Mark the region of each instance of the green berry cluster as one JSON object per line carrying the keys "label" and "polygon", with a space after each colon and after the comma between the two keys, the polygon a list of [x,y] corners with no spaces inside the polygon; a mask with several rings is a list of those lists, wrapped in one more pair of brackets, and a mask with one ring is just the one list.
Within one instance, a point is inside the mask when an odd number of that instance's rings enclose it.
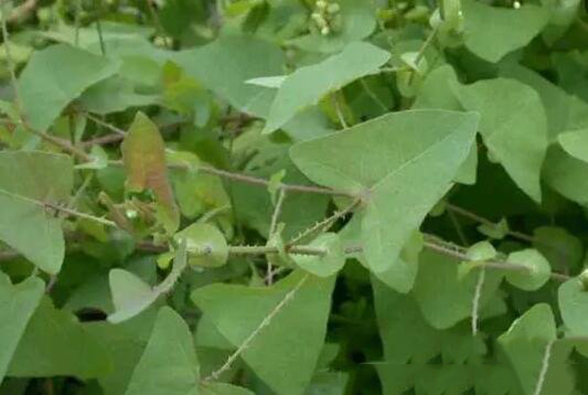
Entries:
{"label": "green berry cluster", "polygon": [[324,37],[332,33],[340,30],[341,24],[340,6],[336,2],[329,0],[316,0],[313,13],[310,15],[315,27]]}

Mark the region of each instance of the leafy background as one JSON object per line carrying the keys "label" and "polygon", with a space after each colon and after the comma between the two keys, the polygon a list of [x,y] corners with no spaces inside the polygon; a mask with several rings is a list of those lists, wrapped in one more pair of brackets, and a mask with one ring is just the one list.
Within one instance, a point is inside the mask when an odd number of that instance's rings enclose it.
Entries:
{"label": "leafy background", "polygon": [[2,41],[0,57],[0,394],[226,395],[415,394],[559,395],[588,393],[588,276],[585,246],[588,239],[588,13],[580,0],[430,0],[24,0],[2,2]]}

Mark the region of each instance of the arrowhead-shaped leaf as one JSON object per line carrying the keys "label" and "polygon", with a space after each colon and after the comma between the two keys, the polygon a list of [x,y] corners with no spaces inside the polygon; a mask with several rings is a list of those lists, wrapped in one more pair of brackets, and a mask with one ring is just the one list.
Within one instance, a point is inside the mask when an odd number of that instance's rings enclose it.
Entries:
{"label": "arrowhead-shaped leaf", "polygon": [[19,78],[19,92],[25,117],[32,128],[41,131],[46,130],[68,104],[82,94],[84,90],[94,84],[115,74],[119,68],[119,64],[105,57],[96,55],[78,48],[67,45],[61,44],[52,46],[34,53]]}
{"label": "arrowhead-shaped leaf", "polygon": [[[324,341],[327,320],[330,309],[331,294],[334,283],[334,277],[322,279],[297,271],[270,287],[262,287],[256,288],[237,285],[217,283],[197,290],[192,294],[193,301],[215,325],[218,331],[237,348],[255,331],[261,327],[259,332],[242,352],[241,356],[245,362],[255,373],[262,380],[277,393],[287,395],[302,395],[313,375]],[[261,325],[264,321],[276,308],[280,308],[267,325]]]}
{"label": "arrowhead-shaped leaf", "polygon": [[69,156],[39,152],[0,152],[0,218],[0,239],[21,253],[42,270],[52,274],[59,273],[64,256],[64,242],[60,219],[55,217],[51,211],[43,206],[43,202],[57,204],[66,202],[73,187],[73,161]]}
{"label": "arrowhead-shaped leaf", "polygon": [[165,147],[163,139],[156,125],[143,113],[138,112],[122,144],[123,160],[127,174],[127,188],[134,192],[140,192],[146,189],[151,189],[156,197],[161,219],[165,228],[170,233],[174,233],[179,225],[180,216],[169,181],[165,155]]}
{"label": "arrowhead-shaped leaf", "polygon": [[166,306],[159,311],[152,334],[140,360],[135,369],[125,395],[196,395],[200,393],[198,385],[200,378],[199,367],[192,336],[187,324],[174,310]]}
{"label": "arrowhead-shaped leaf", "polygon": [[316,183],[364,197],[364,209],[361,213],[361,239],[366,260],[372,270],[382,272],[390,268],[413,231],[418,228],[427,214],[448,189],[460,166],[468,155],[474,141],[478,122],[478,114],[438,110],[415,110],[389,114],[326,137],[298,144],[292,147],[291,156],[296,165],[312,180]]}
{"label": "arrowhead-shaped leaf", "polygon": [[10,361],[25,330],[26,326],[38,305],[44,292],[44,282],[37,277],[32,277],[17,285],[11,284],[10,279],[4,274],[0,272],[0,306],[3,306],[0,310],[0,344],[0,378],[0,382],[2,382]]}
{"label": "arrowhead-shaped leaf", "polygon": [[525,46],[547,25],[549,15],[546,10],[538,6],[525,4],[518,9],[511,9],[504,7],[494,7],[479,1],[471,0],[462,0],[462,6],[465,24],[465,44],[467,48],[480,57],[490,62],[495,63],[508,53]]}
{"label": "arrowhead-shaped leaf", "polygon": [[543,105],[539,96],[531,87],[517,81],[502,78],[480,81],[468,86],[456,87],[456,91],[463,106],[468,110],[481,112],[480,129],[484,142],[490,153],[504,168],[517,185],[537,202],[541,202],[540,174],[548,143],[547,119]]}
{"label": "arrowhead-shaped leaf", "polygon": [[329,93],[334,92],[353,81],[376,71],[390,59],[390,53],[370,44],[363,42],[358,42],[347,45],[341,53],[333,56],[318,64],[300,68],[286,78],[280,87],[270,109],[266,125],[263,132],[270,133],[281,127],[294,117],[298,112],[319,102],[321,98]]}
{"label": "arrowhead-shaped leaf", "polygon": [[44,298],[31,319],[20,342],[9,366],[8,375],[18,377],[37,377],[72,376],[82,379],[95,378],[108,373],[111,367],[111,361],[109,353],[73,314],[65,311],[56,309],[49,298]]}

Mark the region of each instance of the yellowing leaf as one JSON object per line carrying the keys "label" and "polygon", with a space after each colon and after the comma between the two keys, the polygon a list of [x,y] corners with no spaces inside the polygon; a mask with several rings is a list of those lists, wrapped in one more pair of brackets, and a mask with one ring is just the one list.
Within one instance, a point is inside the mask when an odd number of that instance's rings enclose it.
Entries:
{"label": "yellowing leaf", "polygon": [[123,160],[127,174],[127,181],[126,186],[129,191],[140,192],[149,189],[153,191],[157,200],[160,217],[167,232],[172,233],[179,227],[179,213],[168,178],[168,173],[165,158],[165,145],[156,125],[145,115],[139,111],[124,140],[122,146]]}

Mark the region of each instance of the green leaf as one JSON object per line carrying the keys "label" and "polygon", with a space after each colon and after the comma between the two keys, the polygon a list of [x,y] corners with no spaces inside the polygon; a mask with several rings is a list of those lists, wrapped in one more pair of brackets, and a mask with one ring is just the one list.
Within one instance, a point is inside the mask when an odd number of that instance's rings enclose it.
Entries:
{"label": "green leaf", "polygon": [[[395,263],[388,269],[382,272],[373,272],[373,275],[388,286],[401,293],[407,293],[412,289],[419,269],[419,257],[424,245],[423,235],[418,231],[414,231],[409,238],[403,247]],[[359,257],[360,261],[365,261],[364,257]]]}
{"label": "green leaf", "polygon": [[339,0],[335,3],[340,7],[340,12],[338,15],[343,22],[341,27],[327,36],[322,35],[320,32],[313,33],[292,39],[288,43],[304,50],[315,52],[331,53],[341,50],[348,43],[362,40],[371,34],[376,26],[376,17],[373,3],[353,0]]}
{"label": "green leaf", "polygon": [[507,220],[503,217],[500,221],[494,224],[489,224],[485,223],[478,225],[477,229],[479,232],[492,239],[496,239],[500,240],[505,238],[508,234],[510,230]]}
{"label": "green leaf", "polygon": [[563,321],[566,327],[571,333],[572,336],[584,337],[588,336],[588,293],[583,282],[582,276],[568,280],[558,288],[558,299],[559,307]]}
{"label": "green leaf", "polygon": [[543,226],[535,229],[533,233],[533,246],[546,257],[555,271],[566,272],[570,271],[575,272],[580,268],[584,254],[584,248],[581,240],[576,237],[563,228]]}
{"label": "green leaf", "polygon": [[[462,111],[463,107],[452,87],[458,86],[459,82],[455,70],[449,65],[443,65],[430,72],[426,77],[421,86],[414,104],[412,108],[417,109],[438,109]],[[478,149],[473,147],[470,151],[469,155],[460,168],[456,177],[456,181],[465,184],[475,184],[477,175],[478,153]]]}
{"label": "green leaf", "polygon": [[[241,357],[257,376],[277,393],[287,395],[301,395],[310,382],[322,348],[326,331],[326,324],[330,309],[331,294],[334,284],[334,277],[320,279],[297,271],[270,287],[250,287],[228,284],[213,284],[192,292],[192,300],[214,323],[219,332],[237,348],[256,330],[261,330],[242,351]],[[268,325],[263,325],[264,319],[278,309]],[[287,297],[293,292],[293,296]]]}
{"label": "green leaf", "polygon": [[194,266],[213,267],[217,267],[225,265],[228,259],[229,249],[225,237],[215,226],[203,223],[194,223],[176,234],[174,238],[178,241],[182,239],[186,239],[188,256],[188,263]]}
{"label": "green leaf", "polygon": [[588,205],[588,177],[585,176],[588,174],[588,164],[567,154],[563,149],[556,145],[552,145],[547,152],[547,156],[543,168],[543,177],[547,184],[556,191],[567,198],[582,205]]}
{"label": "green leaf", "polygon": [[88,112],[102,114],[106,114],[114,112],[120,112],[132,107],[139,107],[158,103],[158,95],[141,94],[137,93],[134,85],[131,81],[119,76],[114,76],[97,83],[88,88],[81,96],[79,100],[80,105]]}
{"label": "green leaf", "polygon": [[584,162],[588,162],[588,129],[581,129],[562,133],[558,135],[558,142],[567,153],[571,156]]}
{"label": "green leaf", "polygon": [[538,35],[548,22],[548,14],[543,8],[532,5],[524,4],[518,9],[512,9],[491,6],[479,1],[471,0],[462,0],[465,28],[465,46],[479,57],[493,63],[497,62],[508,53],[526,46],[534,37]]}
{"label": "green leaf", "polygon": [[0,225],[0,239],[21,253],[42,270],[52,274],[59,273],[64,257],[64,242],[60,219],[55,217],[50,210],[43,207],[43,203],[60,204],[66,203],[73,187],[73,160],[67,156],[34,151],[32,152],[0,152],[0,215],[3,219]]}
{"label": "green leaf", "polygon": [[140,192],[146,189],[152,189],[157,199],[160,217],[167,232],[173,234],[179,225],[180,214],[174,199],[173,193],[168,178],[168,173],[165,158],[165,145],[157,127],[144,113],[138,112],[128,132],[125,137],[121,147],[127,178],[126,186],[129,191]]}
{"label": "green leaf", "polygon": [[44,292],[45,287],[43,281],[36,277],[31,277],[17,285],[11,284],[9,277],[0,272],[0,305],[3,306],[0,310],[0,322],[4,323],[0,329],[0,348],[2,351],[0,354],[0,382],[2,382],[10,361],[24,332],[27,325],[39,303]]}
{"label": "green leaf", "polygon": [[478,114],[436,110],[415,110],[389,114],[358,125],[333,135],[294,145],[290,152],[293,161],[308,177],[316,183],[364,197],[364,208],[359,214],[361,218],[361,239],[367,264],[374,272],[384,272],[394,265],[401,250],[413,231],[418,228],[426,215],[447,191],[459,168],[468,155],[474,141],[478,119]]}
{"label": "green leaf", "polygon": [[84,324],[80,323],[74,315],[68,312],[56,309],[49,298],[44,298],[30,321],[20,342],[9,366],[8,375],[18,377],[36,377],[73,376],[81,379],[96,378],[109,372],[112,364],[109,354],[93,335],[88,332]]}
{"label": "green leaf", "polygon": [[[480,267],[474,270],[470,270],[464,275],[460,274],[460,260],[428,250],[424,250],[420,258],[420,269],[412,293],[420,308],[425,319],[436,329],[447,329],[472,315],[472,306],[479,273]],[[478,311],[482,311],[494,296],[503,278],[503,274],[496,270],[486,270],[485,279],[480,297]]]}
{"label": "green leaf", "polygon": [[191,334],[187,324],[175,311],[166,306],[159,311],[151,337],[134,371],[125,395],[157,395],[161,394],[172,395],[196,395],[200,393],[198,386],[200,378],[199,366]]}
{"label": "green leaf", "polygon": [[254,395],[252,392],[244,388],[225,383],[217,382],[209,382],[211,383],[201,384],[200,389],[200,394],[203,395]]}
{"label": "green leaf", "polygon": [[547,121],[544,108],[538,94],[531,88],[514,80],[499,78],[481,81],[464,87],[456,87],[457,94],[463,106],[469,110],[481,112],[480,129],[484,142],[493,158],[497,160],[520,188],[536,201],[541,202],[540,173],[547,147]]}
{"label": "green leaf", "polygon": [[90,86],[115,74],[119,67],[118,63],[101,56],[97,56],[83,50],[67,45],[60,44],[51,46],[45,49],[34,53],[19,78],[19,93],[24,114],[31,127],[39,131],[45,131],[53,122],[70,102],[78,97]]}
{"label": "green leaf", "polygon": [[328,277],[336,273],[343,268],[345,261],[345,253],[340,240],[336,233],[326,233],[319,236],[309,244],[312,247],[324,248],[327,252],[323,255],[318,256],[304,255],[292,255],[294,261],[299,267],[308,272],[320,277]]}
{"label": "green leaf", "polygon": [[245,83],[252,78],[279,75],[283,74],[284,56],[279,46],[250,36],[222,36],[210,44],[190,50],[181,51],[174,55],[173,60],[183,68],[186,73],[224,99],[240,111],[258,116],[266,116],[272,100],[275,94],[273,90]]}
{"label": "green leaf", "polygon": [[527,291],[531,291],[539,289],[549,280],[551,272],[550,264],[540,252],[534,249],[526,249],[509,254],[506,262],[524,266],[529,270],[513,271],[509,271],[506,275],[507,281],[516,287]]}
{"label": "green leaf", "polygon": [[530,395],[534,393],[543,362],[544,355],[549,343],[556,339],[556,333],[555,320],[551,309],[548,304],[541,303],[535,305],[527,311],[510,326],[509,330],[498,338],[498,342],[502,347],[508,356],[519,379],[524,394]]}
{"label": "green leaf", "polygon": [[157,299],[158,295],[153,290],[151,286],[132,273],[122,269],[115,268],[110,271],[109,276],[109,280],[115,312],[108,317],[109,322],[116,323],[124,321],[138,314],[147,308]]}
{"label": "green leaf", "polygon": [[271,133],[284,125],[302,110],[319,102],[321,98],[328,94],[336,91],[352,81],[375,72],[390,59],[390,54],[368,43],[358,42],[350,44],[339,54],[333,56],[320,63],[300,68],[286,78],[281,85],[271,106],[266,125],[262,133]]}

